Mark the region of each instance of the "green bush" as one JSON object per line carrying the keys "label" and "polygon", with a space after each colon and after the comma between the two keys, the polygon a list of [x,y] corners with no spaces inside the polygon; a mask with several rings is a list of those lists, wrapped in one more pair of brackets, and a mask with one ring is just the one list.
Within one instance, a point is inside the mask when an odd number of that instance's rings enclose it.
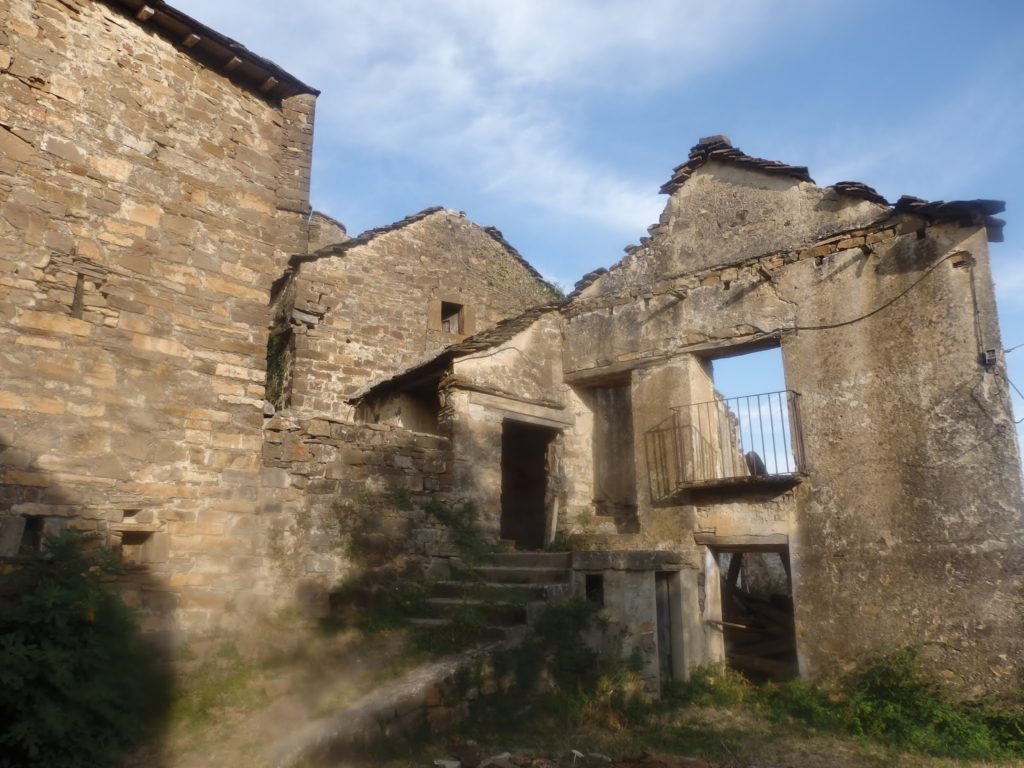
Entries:
{"label": "green bush", "polygon": [[777,718],[790,717],[818,729],[846,735],[862,736],[903,749],[943,756],[970,758],[997,758],[1024,754],[1024,710],[1018,705],[960,701],[923,668],[916,648],[904,648],[846,675],[816,683],[794,680],[782,685],[766,686],[762,692],[762,701],[768,712]]}
{"label": "green bush", "polygon": [[745,703],[756,697],[758,689],[738,672],[722,664],[714,664],[696,668],[686,682],[672,681],[665,686],[662,695],[668,705],[685,705],[731,707]]}
{"label": "green bush", "polygon": [[150,652],[140,640],[134,618],[105,579],[117,569],[112,552],[85,553],[78,535],[67,533],[46,538],[43,550],[27,553],[24,566],[0,577],[0,723],[0,767],[41,766],[67,768],[116,765],[131,748],[145,741],[167,702],[167,689]]}

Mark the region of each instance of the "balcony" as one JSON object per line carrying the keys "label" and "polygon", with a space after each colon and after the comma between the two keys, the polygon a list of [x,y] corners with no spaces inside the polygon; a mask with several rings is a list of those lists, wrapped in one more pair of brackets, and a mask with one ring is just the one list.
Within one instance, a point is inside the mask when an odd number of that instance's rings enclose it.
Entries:
{"label": "balcony", "polygon": [[784,487],[796,483],[803,469],[804,461],[797,392],[782,391],[710,401],[675,407],[666,420],[645,434],[645,453],[651,497],[654,502],[670,501],[676,494],[689,489],[744,485],[759,487]]}

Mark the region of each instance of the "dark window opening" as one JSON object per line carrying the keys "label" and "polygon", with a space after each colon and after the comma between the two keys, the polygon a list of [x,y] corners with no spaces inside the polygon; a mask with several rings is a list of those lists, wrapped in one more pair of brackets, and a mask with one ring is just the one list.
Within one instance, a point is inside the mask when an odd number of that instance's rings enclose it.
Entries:
{"label": "dark window opening", "polygon": [[620,385],[590,388],[593,423],[592,453],[593,463],[593,495],[596,514],[604,516],[610,516],[627,526],[636,516],[636,486],[631,388],[628,382]]}
{"label": "dark window opening", "polygon": [[465,326],[463,312],[463,305],[449,302],[441,302],[441,330],[448,333],[461,334]]}
{"label": "dark window opening", "polygon": [[404,427],[413,431],[434,434],[441,434],[440,423],[441,405],[437,380],[431,380],[424,386],[412,389],[402,394],[400,402],[401,414],[401,422]]}
{"label": "dark window opening", "polygon": [[28,516],[25,520],[20,546],[24,550],[40,550],[42,545],[45,521],[44,517]]}
{"label": "dark window opening", "polygon": [[715,622],[724,634],[726,660],[728,664],[756,682],[771,680],[786,680],[797,676],[798,671],[791,572],[788,546],[775,549],[743,549],[716,551],[715,556],[721,578],[721,621]]}
{"label": "dark window opening", "polygon": [[147,554],[147,546],[150,542],[153,535],[151,531],[122,531],[121,536],[120,557],[122,565],[129,566],[143,566],[148,561]]}
{"label": "dark window opening", "polygon": [[604,607],[604,579],[603,574],[585,574],[585,596],[587,601],[600,607]]}
{"label": "dark window opening", "polygon": [[79,319],[83,318],[84,312],[84,302],[85,276],[80,273],[77,275],[70,312],[71,316]]}

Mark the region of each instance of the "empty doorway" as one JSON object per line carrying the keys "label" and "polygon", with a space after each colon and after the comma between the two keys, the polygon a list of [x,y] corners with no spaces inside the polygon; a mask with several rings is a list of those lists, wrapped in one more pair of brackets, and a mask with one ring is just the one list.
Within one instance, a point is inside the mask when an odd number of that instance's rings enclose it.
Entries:
{"label": "empty doorway", "polygon": [[544,548],[547,528],[548,448],[556,433],[554,429],[506,419],[503,423],[501,466],[502,476],[501,499],[501,538],[513,542],[517,550],[538,550]]}
{"label": "empty doorway", "polygon": [[716,571],[720,576],[721,621],[712,621],[723,633],[726,659],[728,664],[755,681],[791,679],[798,674],[791,572],[788,546],[774,547],[731,547],[713,550]]}

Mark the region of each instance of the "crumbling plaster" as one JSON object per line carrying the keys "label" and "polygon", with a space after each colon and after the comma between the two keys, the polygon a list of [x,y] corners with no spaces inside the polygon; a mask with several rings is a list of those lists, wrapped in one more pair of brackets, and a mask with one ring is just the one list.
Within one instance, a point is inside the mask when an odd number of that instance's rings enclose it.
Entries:
{"label": "crumbling plaster", "polygon": [[[641,536],[632,545],[663,547],[674,534],[679,549],[694,549],[692,530],[761,534],[779,532],[790,536],[801,665],[809,673],[851,653],[927,639],[941,662],[982,688],[994,679],[1007,683],[1021,672],[1020,577],[1012,564],[1020,559],[1021,498],[1016,445],[1001,359],[988,368],[979,359],[985,349],[1000,350],[984,227],[930,222],[861,200],[837,201],[835,192],[746,170],[723,172],[711,161],[675,192],[651,240],[589,286],[566,309],[565,372],[576,379],[632,368],[637,440],[673,406],[691,402],[687,389],[700,378],[686,372],[687,361],[713,355],[736,345],[775,338],[781,346],[788,388],[798,391],[807,464],[803,484],[769,502],[726,492],[713,497],[692,494],[675,508],[658,508],[640,491]],[[637,478],[645,476],[644,456],[637,452]]]}

